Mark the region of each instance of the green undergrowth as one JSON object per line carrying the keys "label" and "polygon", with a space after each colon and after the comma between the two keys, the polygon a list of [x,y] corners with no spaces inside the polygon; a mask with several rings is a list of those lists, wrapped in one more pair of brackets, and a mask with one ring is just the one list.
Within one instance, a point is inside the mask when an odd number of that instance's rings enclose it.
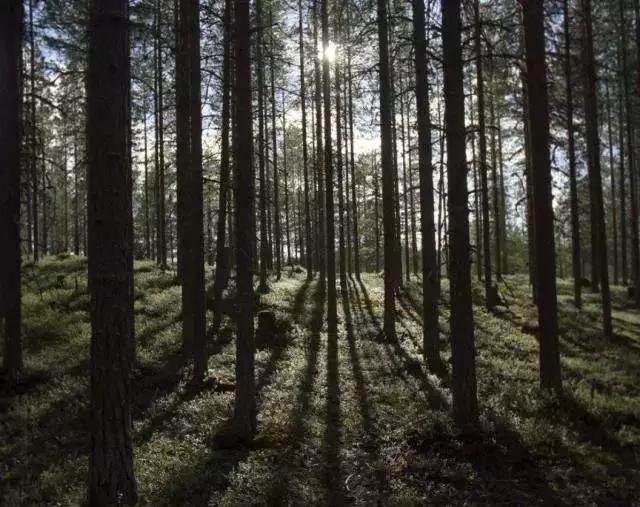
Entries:
{"label": "green undergrowth", "polygon": [[[270,279],[271,292],[260,297],[260,308],[275,311],[280,336],[270,346],[257,350],[258,433],[252,448],[223,448],[218,437],[228,427],[233,408],[234,358],[233,328],[227,317],[212,350],[206,382],[197,392],[188,388],[189,371],[180,364],[180,291],[172,271],[162,272],[147,261],[135,264],[135,302],[138,363],[134,376],[134,444],[140,506],[267,506],[356,505],[361,506],[474,505],[627,506],[638,500],[640,432],[640,315],[630,307],[621,288],[613,288],[615,337],[609,342],[602,338],[598,296],[586,292],[583,310],[574,310],[570,281],[558,281],[564,394],[560,400],[538,389],[536,339],[521,328],[536,317],[526,278],[514,276],[499,285],[504,304],[492,313],[482,308],[482,286],[474,285],[478,387],[483,431],[472,437],[457,434],[451,423],[448,373],[430,374],[423,365],[421,293],[416,280],[405,284],[398,297],[397,344],[381,339],[382,281],[378,275],[363,275],[362,282],[350,279],[343,294],[338,288],[340,325],[337,337],[326,334],[325,296],[315,281],[307,282],[303,273],[284,270],[281,280]],[[0,506],[82,505],[87,467],[89,308],[84,259],[72,257],[25,266],[24,299],[25,371],[18,386],[0,390]],[[440,320],[442,355],[449,372],[448,314],[443,308]],[[448,298],[443,280],[443,301]]]}

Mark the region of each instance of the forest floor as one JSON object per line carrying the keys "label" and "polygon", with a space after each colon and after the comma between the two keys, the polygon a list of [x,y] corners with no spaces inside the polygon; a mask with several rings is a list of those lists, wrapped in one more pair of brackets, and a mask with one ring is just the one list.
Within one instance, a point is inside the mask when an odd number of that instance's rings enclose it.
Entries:
{"label": "forest floor", "polygon": [[[631,310],[621,287],[613,289],[615,337],[609,344],[601,337],[598,298],[587,292],[583,312],[573,309],[570,281],[558,281],[564,394],[560,401],[538,389],[537,340],[520,329],[535,316],[525,277],[510,277],[500,290],[509,305],[492,314],[482,309],[481,287],[474,287],[478,385],[483,431],[474,439],[458,436],[451,425],[449,380],[429,374],[421,362],[421,295],[417,281],[406,284],[398,299],[398,343],[391,344],[379,339],[382,311],[382,280],[375,274],[362,275],[362,283],[352,280],[340,306],[340,332],[335,340],[326,336],[323,293],[301,273],[286,271],[280,281],[271,280],[272,292],[261,297],[260,307],[275,310],[280,331],[277,341],[257,352],[258,435],[251,449],[224,449],[218,437],[228,426],[233,407],[234,351],[231,322],[225,320],[222,336],[209,361],[208,379],[198,392],[188,389],[188,372],[177,359],[180,343],[180,291],[171,272],[163,273],[148,261],[135,265],[138,367],[135,375],[134,426],[135,466],[141,506],[412,506],[417,505],[640,506],[640,313]],[[64,260],[46,259],[37,266],[25,265],[24,304],[25,373],[20,384],[12,389],[0,386],[0,506],[66,506],[83,504],[88,453],[88,361],[90,329],[84,260],[72,257]],[[441,315],[443,357],[448,361],[447,313]]]}

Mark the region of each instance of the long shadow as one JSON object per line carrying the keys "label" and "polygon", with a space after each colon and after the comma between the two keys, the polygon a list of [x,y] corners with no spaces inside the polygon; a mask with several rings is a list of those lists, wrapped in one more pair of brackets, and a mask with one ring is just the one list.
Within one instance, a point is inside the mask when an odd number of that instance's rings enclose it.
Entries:
{"label": "long shadow", "polygon": [[[356,340],[353,329],[353,321],[351,311],[351,300],[356,298],[352,284],[348,283],[348,294],[343,292],[342,301],[350,360],[355,381],[359,408],[362,419],[363,428],[365,435],[365,448],[369,456],[370,463],[376,463],[380,456],[380,440],[379,433],[372,415],[372,407],[366,386],[366,382],[360,358],[356,344]],[[387,480],[384,471],[378,467],[375,467],[375,472],[376,484],[379,502],[384,496],[387,485]]]}
{"label": "long shadow", "polygon": [[[256,394],[259,396],[262,390],[273,380],[273,376],[277,369],[277,366],[285,351],[291,342],[291,338],[285,325],[277,324],[276,334],[271,347],[271,355],[260,376],[257,381],[256,388]],[[302,317],[307,294],[310,283],[306,280],[301,286],[294,297],[291,313],[292,320],[299,322]]]}
{"label": "long shadow", "polygon": [[[561,399],[561,405],[570,425],[578,432],[580,439],[588,442],[592,445],[602,448],[605,452],[610,453],[621,466],[621,468],[625,471],[638,469],[638,460],[633,449],[622,446],[619,442],[605,427],[602,421],[586,407],[574,396],[570,392],[565,392]],[[640,422],[634,415],[630,417],[635,420],[629,421],[630,425],[637,426]]]}
{"label": "long shadow", "polygon": [[545,465],[538,460],[523,443],[520,435],[493,415],[489,414],[493,422],[494,429],[491,433],[482,431],[477,434],[457,437],[448,433],[431,432],[412,438],[410,443],[415,450],[426,456],[434,456],[446,466],[470,464],[474,471],[474,479],[461,485],[466,504],[477,505],[542,505],[552,507],[570,507],[557,496],[551,488],[545,475]]}
{"label": "long shadow", "polygon": [[[310,406],[313,384],[317,373],[318,357],[320,346],[320,337],[323,324],[325,295],[322,284],[317,284],[313,297],[313,306],[308,324],[309,329],[311,333],[306,356],[306,364],[303,377],[298,390],[297,402],[291,414],[291,430],[288,448],[283,461],[285,465],[279,472],[268,495],[268,505],[288,505],[287,499],[289,494],[290,481],[292,474],[304,467],[305,463],[295,463],[296,453],[300,448],[307,434],[309,422],[308,417]],[[298,307],[294,314],[299,315],[305,301],[301,300],[300,304],[294,304],[294,309]]]}
{"label": "long shadow", "polygon": [[340,399],[340,388],[338,346],[338,338],[337,333],[329,332],[327,342],[327,389],[326,412],[326,423],[324,440],[325,470],[325,479],[328,492],[328,504],[332,506],[345,506],[346,500],[343,488],[344,483],[340,460],[341,432],[340,418],[341,414]]}
{"label": "long shadow", "polygon": [[[443,394],[437,389],[432,384],[418,362],[405,350],[397,340],[393,341],[383,341],[384,349],[389,360],[392,364],[396,373],[408,387],[413,388],[412,382],[407,378],[407,374],[413,376],[419,383],[421,388],[420,393],[425,397],[429,406],[438,409],[446,409],[449,403]],[[364,304],[368,311],[371,319],[377,319],[373,313],[373,306],[365,286],[360,281],[360,287]],[[402,359],[401,363],[398,358]]]}

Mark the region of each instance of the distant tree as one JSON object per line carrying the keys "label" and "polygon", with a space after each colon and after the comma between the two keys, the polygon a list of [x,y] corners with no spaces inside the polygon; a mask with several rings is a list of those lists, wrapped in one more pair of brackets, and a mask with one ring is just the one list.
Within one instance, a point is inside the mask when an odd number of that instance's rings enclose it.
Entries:
{"label": "distant tree", "polygon": [[[603,322],[604,333],[608,338],[612,338],[611,303],[609,280],[609,270],[602,184],[600,152],[600,141],[598,121],[598,111],[595,66],[593,44],[593,34],[591,10],[591,0],[583,0],[584,32],[584,46],[585,113],[587,152],[591,205],[592,226],[596,232],[592,234],[592,249],[598,250],[593,263],[597,265],[597,274],[601,287]],[[536,131],[539,125],[535,122],[531,124],[536,126]],[[556,257],[547,258],[548,261]]]}
{"label": "distant tree", "polygon": [[310,201],[309,170],[309,158],[307,140],[307,96],[306,89],[304,40],[303,23],[303,15],[302,0],[298,0],[298,6],[299,16],[298,20],[299,42],[300,78],[300,98],[302,117],[302,138],[303,160],[304,190],[304,242],[306,246],[305,266],[307,270],[307,280],[311,280],[313,276],[312,253]]}
{"label": "distant tree", "polygon": [[129,63],[129,33],[128,2],[124,0],[92,0],[90,4],[87,91],[88,217],[88,271],[91,300],[91,439],[89,461],[88,502],[93,507],[136,504],[137,496],[133,467],[130,371],[131,367],[130,344],[133,336],[132,319],[133,306],[131,270],[132,248],[130,231],[132,226],[131,170],[128,151]]}
{"label": "distant tree", "polygon": [[8,0],[0,3],[0,161],[0,232],[0,320],[0,331],[4,330],[4,340],[3,367],[11,381],[15,378],[22,364],[21,325],[21,256],[20,233],[20,190],[21,144],[22,128],[20,123],[21,107],[21,54],[23,30],[23,13],[21,0]]}
{"label": "distant tree", "polygon": [[572,267],[574,282],[574,303],[577,309],[582,307],[582,278],[581,257],[579,211],[577,188],[574,120],[574,110],[571,57],[571,35],[569,15],[569,0],[563,0],[563,6],[565,41],[565,73],[567,116],[568,153],[569,163],[570,195],[572,252]]}

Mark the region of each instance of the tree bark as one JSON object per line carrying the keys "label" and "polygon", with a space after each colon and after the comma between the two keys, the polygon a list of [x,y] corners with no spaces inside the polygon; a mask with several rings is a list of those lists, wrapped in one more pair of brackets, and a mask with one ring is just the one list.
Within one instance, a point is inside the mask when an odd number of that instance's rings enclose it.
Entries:
{"label": "tree bark", "polygon": [[552,202],[550,156],[549,147],[549,120],[544,35],[544,16],[542,0],[533,0],[523,4],[523,17],[527,72],[529,137],[530,135],[534,216],[535,224],[535,258],[537,263],[536,276],[540,354],[540,381],[543,388],[561,391],[561,384],[557,313],[554,219]]}
{"label": "tree bark", "polygon": [[309,192],[310,192],[308,168],[309,164],[309,158],[307,142],[307,120],[305,70],[304,34],[303,31],[303,17],[302,0],[298,0],[299,20],[299,45],[300,67],[300,85],[302,121],[302,137],[304,188],[304,234],[306,249],[305,264],[307,272],[307,282],[313,278],[313,261],[311,243],[311,222]]}
{"label": "tree bark", "polygon": [[[600,280],[602,301],[603,330],[606,337],[611,338],[613,333],[611,315],[611,304],[609,283],[608,260],[601,171],[600,150],[600,139],[598,129],[598,110],[596,84],[596,76],[593,46],[593,34],[591,14],[591,0],[583,0],[584,28],[584,39],[585,43],[584,58],[586,135],[590,186],[591,190],[591,202],[592,224],[596,229],[596,243],[592,244],[592,249],[597,249],[597,255],[598,275]],[[634,189],[632,184],[631,191],[633,195]],[[548,266],[544,269],[548,270]]]}
{"label": "tree bark", "polygon": [[[333,174],[332,132],[331,109],[331,97],[330,64],[328,57],[323,57],[322,76],[324,107],[324,152],[326,215],[326,249],[327,295],[327,318],[328,332],[336,334],[337,330],[337,308],[335,258],[335,235],[333,189],[334,184]],[[322,47],[326,49],[329,44],[328,0],[321,0]]]}
{"label": "tree bark", "polygon": [[130,370],[131,366],[130,345],[133,332],[131,316],[133,312],[132,273],[129,267],[132,260],[131,228],[132,224],[131,170],[128,146],[128,114],[130,87],[128,66],[129,40],[128,2],[124,0],[94,1],[90,3],[87,93],[88,216],[88,270],[91,301],[91,440],[89,462],[88,502],[92,506],[135,505],[137,498],[133,466]]}
{"label": "tree bark", "polygon": [[396,279],[398,273],[394,265],[397,261],[396,228],[395,214],[396,210],[395,200],[396,192],[394,188],[395,184],[393,157],[393,132],[391,104],[393,99],[391,90],[389,52],[387,0],[377,0],[379,52],[381,140],[382,187],[384,243],[384,333],[388,341],[397,340],[395,326],[395,292],[400,282]]}
{"label": "tree bark", "polygon": [[474,432],[479,425],[475,365],[474,326],[472,308],[467,184],[466,143],[465,139],[463,71],[461,39],[461,1],[441,0],[443,44],[444,84],[448,169],[448,205],[449,209],[451,262],[456,268],[451,270],[450,287],[451,308],[450,319],[452,355],[452,384],[453,412],[455,423],[463,432]]}
{"label": "tree bark", "polygon": [[431,368],[436,367],[440,364],[439,343],[438,278],[437,274],[434,217],[433,169],[432,160],[430,112],[425,27],[424,0],[412,0],[413,16],[413,30],[416,78],[416,101],[418,128],[418,156],[420,183],[421,227],[421,244],[423,273],[422,278],[423,300],[423,347],[425,358]]}
{"label": "tree bark", "polygon": [[23,28],[23,17],[22,2],[18,0],[7,0],[0,5],[0,160],[4,161],[0,167],[0,257],[0,328],[4,329],[3,367],[10,381],[14,381],[22,365],[21,322],[21,257],[20,234],[20,186],[22,129],[21,120],[21,88],[22,84],[21,59]]}
{"label": "tree bark", "polygon": [[234,430],[239,438],[247,442],[251,441],[256,429],[256,411],[254,357],[255,351],[254,324],[253,264],[254,198],[254,169],[252,165],[253,143],[251,77],[251,54],[249,0],[234,0],[235,22],[235,106],[234,110],[236,131],[233,144],[235,153],[234,190],[236,229],[237,312],[236,317],[237,336],[236,343],[236,377],[235,400],[233,419]]}

